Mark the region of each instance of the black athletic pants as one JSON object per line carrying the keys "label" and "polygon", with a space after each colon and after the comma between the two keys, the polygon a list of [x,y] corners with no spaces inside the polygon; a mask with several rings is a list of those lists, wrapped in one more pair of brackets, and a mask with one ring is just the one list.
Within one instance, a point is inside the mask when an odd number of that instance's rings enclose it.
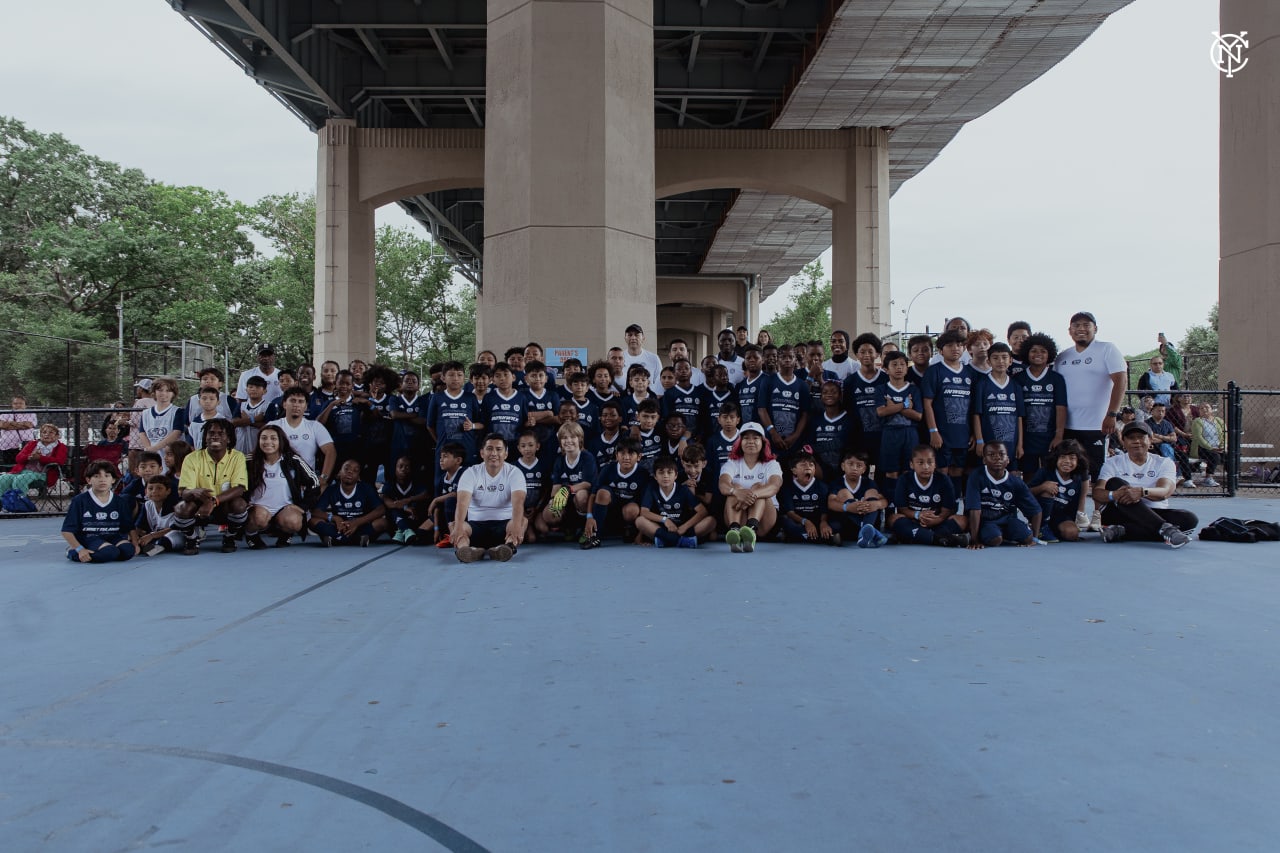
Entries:
{"label": "black athletic pants", "polygon": [[[1161,541],[1160,528],[1167,523],[1171,523],[1183,531],[1194,530],[1198,524],[1198,517],[1188,510],[1152,508],[1141,502],[1125,506],[1111,501],[1103,506],[1102,521],[1104,525],[1119,524],[1125,526],[1125,540]],[[1118,477],[1107,480],[1106,487],[1109,491],[1127,487],[1129,483]]]}

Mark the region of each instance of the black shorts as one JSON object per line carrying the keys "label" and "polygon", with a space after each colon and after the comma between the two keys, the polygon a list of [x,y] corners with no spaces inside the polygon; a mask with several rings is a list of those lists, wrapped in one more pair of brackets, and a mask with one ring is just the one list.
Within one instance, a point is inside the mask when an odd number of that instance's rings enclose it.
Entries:
{"label": "black shorts", "polygon": [[469,521],[472,531],[469,544],[474,547],[491,548],[506,542],[508,520],[493,520],[491,521]]}
{"label": "black shorts", "polygon": [[1085,450],[1090,464],[1090,475],[1095,478],[1100,470],[1105,459],[1106,436],[1100,430],[1079,430],[1065,429],[1064,434],[1064,439],[1073,439],[1079,442]]}

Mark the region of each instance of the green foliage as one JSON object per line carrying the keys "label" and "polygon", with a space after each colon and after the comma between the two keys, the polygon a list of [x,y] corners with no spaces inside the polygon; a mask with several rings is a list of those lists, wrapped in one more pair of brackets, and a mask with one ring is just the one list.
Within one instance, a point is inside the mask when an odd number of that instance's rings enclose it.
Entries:
{"label": "green foliage", "polygon": [[393,366],[413,367],[420,371],[432,362],[471,355],[475,345],[475,321],[474,294],[470,286],[460,287],[453,284],[452,263],[431,244],[407,230],[385,226],[377,232],[375,255],[377,280],[378,360]]}
{"label": "green foliage", "polygon": [[269,259],[259,258],[243,273],[253,281],[255,322],[232,353],[233,364],[253,364],[256,355],[254,347],[258,341],[271,341],[277,348],[277,364],[297,365],[311,359],[313,340],[316,205],[313,194],[294,194],[266,196],[254,208],[254,227],[272,246],[274,253]]}
{"label": "green foliage", "polygon": [[791,305],[786,311],[778,315],[767,326],[774,342],[779,345],[811,340],[828,341],[831,334],[831,309],[832,287],[831,282],[825,278],[825,273],[821,263],[816,260],[804,267],[800,274]]}
{"label": "green foliage", "polygon": [[1206,324],[1195,325],[1187,329],[1178,351],[1183,355],[1183,381],[1179,384],[1185,388],[1193,390],[1215,389],[1219,387],[1218,368],[1219,336],[1219,305],[1215,302],[1208,315]]}

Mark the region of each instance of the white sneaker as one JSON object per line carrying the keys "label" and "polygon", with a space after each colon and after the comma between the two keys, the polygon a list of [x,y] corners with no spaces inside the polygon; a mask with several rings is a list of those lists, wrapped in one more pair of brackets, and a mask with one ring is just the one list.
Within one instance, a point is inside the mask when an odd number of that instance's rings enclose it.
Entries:
{"label": "white sneaker", "polygon": [[1089,529],[1090,520],[1089,515],[1084,512],[1078,512],[1076,515],[1075,521],[1078,528],[1085,530]]}
{"label": "white sneaker", "polygon": [[1180,485],[1183,488],[1197,488],[1196,484],[1189,478],[1182,481]]}
{"label": "white sneaker", "polygon": [[1103,527],[1101,520],[1101,509],[1095,509],[1088,523],[1088,530],[1095,532],[1101,532]]}
{"label": "white sneaker", "polygon": [[1219,487],[1219,484],[1214,478],[1210,477],[1203,480],[1203,485],[1210,487]]}

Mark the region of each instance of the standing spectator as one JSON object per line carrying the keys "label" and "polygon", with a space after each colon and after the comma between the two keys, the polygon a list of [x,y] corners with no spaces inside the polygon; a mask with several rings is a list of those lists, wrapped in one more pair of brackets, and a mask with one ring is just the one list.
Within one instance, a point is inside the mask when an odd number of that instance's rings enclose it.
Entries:
{"label": "standing spectator", "polygon": [[630,367],[634,364],[641,364],[647,369],[652,382],[657,385],[663,366],[662,362],[657,354],[643,348],[645,337],[642,327],[633,323],[625,329],[624,334],[626,350],[623,356],[623,375],[630,376]]}
{"label": "standing spectator", "polygon": [[730,385],[735,386],[745,378],[742,356],[736,350],[735,343],[736,339],[733,330],[726,328],[717,335],[717,361],[726,368]]}
{"label": "standing spectator", "polygon": [[268,343],[260,346],[258,352],[258,366],[241,373],[239,379],[235,397],[242,402],[247,400],[246,382],[249,377],[255,375],[262,376],[267,382],[267,391],[266,398],[269,402],[282,395],[279,379],[279,372],[275,366],[275,351],[273,345]]}
{"label": "standing spectator", "polygon": [[1160,332],[1158,336],[1158,346],[1160,354],[1164,357],[1166,369],[1173,377],[1175,382],[1182,382],[1183,361],[1181,356],[1171,343],[1167,339],[1164,333]]}
{"label": "standing spectator", "polygon": [[11,411],[0,414],[0,465],[10,465],[15,463],[18,454],[28,442],[36,439],[36,417],[24,413],[27,407],[25,397],[21,395],[14,395],[11,400]]}
{"label": "standing spectator", "polygon": [[[1068,331],[1075,345],[1059,354],[1056,369],[1067,384],[1067,417],[1064,438],[1072,438],[1080,443],[1089,457],[1091,471],[1100,471],[1105,457],[1106,439],[1115,433],[1120,406],[1127,384],[1127,365],[1121,352],[1114,344],[1096,339],[1097,325],[1093,313],[1081,311],[1071,317]],[[1101,530],[1100,505],[1095,504],[1093,516],[1088,522],[1089,530]]]}
{"label": "standing spectator", "polygon": [[734,329],[735,337],[735,351],[740,356],[744,355],[745,349],[749,343],[749,331],[747,327],[743,325],[739,325]]}
{"label": "standing spectator", "polygon": [[693,365],[692,359],[689,353],[687,344],[683,339],[677,338],[671,341],[669,345],[668,360],[672,367],[681,359],[689,361],[691,370],[691,383],[694,387],[705,385],[705,375],[701,369]]}
{"label": "standing spectator", "polygon": [[1206,478],[1203,482],[1204,486],[1215,487],[1219,485],[1213,476],[1216,469],[1223,461],[1226,450],[1226,431],[1224,421],[1214,415],[1214,408],[1211,403],[1205,402],[1199,405],[1199,415],[1192,423],[1192,439],[1190,449],[1190,458],[1203,460],[1206,465]]}
{"label": "standing spectator", "polygon": [[1164,356],[1158,355],[1152,357],[1149,363],[1149,370],[1139,378],[1138,390],[1160,392],[1153,395],[1156,402],[1167,404],[1171,401],[1170,391],[1179,389],[1179,385],[1171,373],[1165,371],[1166,360]]}
{"label": "standing spectator", "polygon": [[130,422],[128,452],[128,471],[133,472],[136,468],[138,455],[149,448],[144,443],[145,436],[141,427],[141,419],[145,411],[150,408],[153,402],[152,391],[153,383],[151,379],[144,378],[137,380],[134,384],[135,404],[130,415]]}
{"label": "standing spectator", "polygon": [[850,358],[849,349],[850,338],[847,332],[842,330],[834,330],[830,339],[832,357],[822,363],[822,368],[836,379],[842,382],[857,368],[857,362]]}

